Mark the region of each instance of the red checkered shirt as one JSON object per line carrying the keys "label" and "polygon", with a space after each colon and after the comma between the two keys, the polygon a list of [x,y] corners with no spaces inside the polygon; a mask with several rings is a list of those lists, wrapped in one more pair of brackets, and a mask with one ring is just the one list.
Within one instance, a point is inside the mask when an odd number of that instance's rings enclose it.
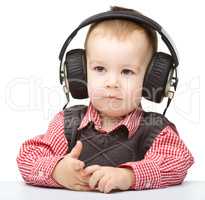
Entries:
{"label": "red checkered shirt", "polygon": [[[135,181],[131,188],[139,190],[143,189],[160,188],[182,183],[186,175],[188,170],[194,162],[192,155],[178,135],[178,133],[169,126],[166,126],[155,139],[152,145],[145,155],[143,160],[134,162],[123,163],[117,167],[122,167],[132,169],[135,175]],[[66,155],[69,145],[64,134],[64,112],[59,112],[50,123],[47,131],[45,134],[37,136],[24,142],[21,147],[19,154],[17,157],[17,163],[21,174],[24,180],[29,184],[53,187],[61,187],[52,177],[52,173],[59,160]],[[142,111],[138,109],[133,111],[128,115],[126,116],[108,132],[102,129],[101,119],[99,114],[95,109],[91,103],[90,103],[83,119],[78,129],[85,127],[90,121],[93,121],[97,130],[99,130],[99,134],[109,134],[109,132],[123,124],[126,126],[129,132],[129,137],[137,131],[142,113]]]}

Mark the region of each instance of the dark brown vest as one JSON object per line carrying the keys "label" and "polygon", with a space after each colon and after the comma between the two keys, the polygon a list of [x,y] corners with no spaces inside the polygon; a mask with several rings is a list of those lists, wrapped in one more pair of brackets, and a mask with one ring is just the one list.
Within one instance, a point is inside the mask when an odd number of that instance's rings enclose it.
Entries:
{"label": "dark brown vest", "polygon": [[87,110],[87,106],[83,105],[77,105],[72,107],[64,109],[64,128],[65,136],[68,141],[68,153],[72,149],[75,144],[77,140],[81,140],[83,144],[83,149],[79,159],[85,162],[86,166],[97,164],[105,166],[117,166],[122,163],[142,160],[145,154],[151,146],[156,136],[168,125],[172,126],[175,130],[175,126],[170,122],[162,115],[158,113],[150,112],[143,112],[139,127],[134,135],[130,138],[128,138],[128,131],[127,127],[123,125],[114,130],[108,134],[101,133],[95,129],[93,122],[89,122],[89,124],[84,128],[80,130],[77,130]]}

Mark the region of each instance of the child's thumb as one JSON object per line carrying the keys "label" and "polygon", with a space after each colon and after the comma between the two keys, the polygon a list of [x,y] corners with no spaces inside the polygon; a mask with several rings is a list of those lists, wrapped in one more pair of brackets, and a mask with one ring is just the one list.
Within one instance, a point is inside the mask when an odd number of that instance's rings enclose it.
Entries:
{"label": "child's thumb", "polygon": [[80,156],[83,146],[81,141],[77,141],[76,145],[74,146],[70,153],[70,156],[73,158],[78,158]]}

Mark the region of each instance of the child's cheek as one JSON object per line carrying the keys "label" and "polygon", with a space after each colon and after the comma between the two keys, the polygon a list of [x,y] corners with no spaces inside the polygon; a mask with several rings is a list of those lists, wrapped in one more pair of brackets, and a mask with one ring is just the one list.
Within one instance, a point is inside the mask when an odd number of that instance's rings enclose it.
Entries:
{"label": "child's cheek", "polygon": [[106,93],[104,89],[104,88],[101,87],[96,84],[91,84],[93,85],[88,85],[88,94],[91,99],[96,100],[94,99],[99,99],[105,96],[106,94],[104,93]]}

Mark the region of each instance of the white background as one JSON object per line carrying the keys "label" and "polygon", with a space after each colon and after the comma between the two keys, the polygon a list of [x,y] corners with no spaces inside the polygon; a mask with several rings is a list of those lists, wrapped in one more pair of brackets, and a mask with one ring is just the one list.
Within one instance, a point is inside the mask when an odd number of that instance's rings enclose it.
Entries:
{"label": "white background", "polygon": [[[195,163],[189,171],[186,180],[205,180],[205,135],[203,126],[204,120],[203,112],[204,110],[204,61],[205,31],[204,20],[205,16],[203,2],[198,0],[192,1],[182,1],[174,0],[170,1],[160,0],[151,1],[145,0],[120,0],[92,1],[44,0],[37,0],[33,1],[25,0],[8,0],[4,1],[0,1],[0,67],[1,71],[0,76],[0,131],[1,136],[0,143],[0,181],[21,180],[20,174],[17,169],[16,159],[20,146],[23,141],[36,135],[45,133],[49,122],[54,116],[58,112],[62,109],[66,100],[58,79],[59,66],[58,55],[62,44],[72,30],[83,20],[91,15],[108,10],[111,5],[123,6],[133,8],[152,18],[164,27],[174,41],[178,49],[180,57],[180,64],[178,68],[178,72],[180,80],[176,96],[167,113],[167,117],[176,124],[182,138],[193,154],[195,158]],[[85,28],[79,34],[72,43],[71,48],[82,48],[85,35]],[[144,105],[147,109],[162,112],[165,104],[157,105],[144,101]],[[88,101],[72,101],[72,104],[79,103],[85,103]],[[167,49],[161,45],[162,50],[167,51]]]}

